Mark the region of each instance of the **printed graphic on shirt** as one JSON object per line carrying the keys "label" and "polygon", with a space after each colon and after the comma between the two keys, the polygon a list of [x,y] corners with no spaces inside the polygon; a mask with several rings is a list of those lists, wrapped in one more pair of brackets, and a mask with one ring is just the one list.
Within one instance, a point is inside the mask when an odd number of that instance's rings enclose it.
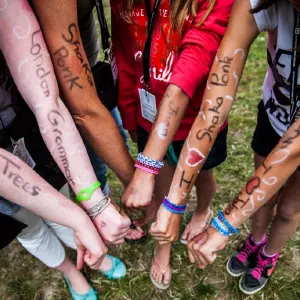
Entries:
{"label": "printed graphic on shirt", "polygon": [[[290,96],[290,91],[292,80],[291,64],[292,56],[293,35],[294,23],[294,10],[292,5],[287,1],[279,1],[276,7],[278,13],[274,15],[274,7],[255,14],[255,19],[258,26],[261,30],[266,30],[268,25],[271,28],[276,28],[272,31],[268,32],[268,48],[267,55],[269,68],[265,78],[263,90],[265,108],[271,123],[276,132],[281,136],[284,134],[287,129],[290,122],[290,111],[291,107]],[[299,64],[298,67],[298,80],[296,90],[296,102],[299,98],[300,92],[300,83]]]}
{"label": "printed graphic on shirt", "polygon": [[[175,65],[176,55],[177,48],[179,44],[179,35],[174,31],[170,40],[171,25],[170,24],[170,9],[169,11],[170,4],[166,2],[167,3],[162,2],[158,10],[155,25],[152,36],[150,63],[150,79],[165,83],[169,82],[171,78],[173,66]],[[148,30],[147,26],[148,22],[147,13],[143,3],[135,5],[138,6],[127,12],[120,8],[120,17],[124,20],[126,25],[129,26],[129,31],[132,35],[132,39],[134,42],[133,48],[135,61],[141,63],[143,55],[144,45],[148,34]],[[187,15],[185,21],[183,28],[183,33],[187,31],[191,26],[193,20],[192,16]],[[144,77],[142,74],[139,78],[141,83],[144,83]],[[131,19],[130,23],[128,23],[128,19]]]}

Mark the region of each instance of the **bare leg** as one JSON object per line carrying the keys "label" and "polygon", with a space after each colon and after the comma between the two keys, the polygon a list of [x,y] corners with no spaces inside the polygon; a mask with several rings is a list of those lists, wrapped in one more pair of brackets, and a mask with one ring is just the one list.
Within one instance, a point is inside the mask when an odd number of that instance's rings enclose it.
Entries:
{"label": "bare leg", "polygon": [[[263,206],[252,216],[252,231],[253,239],[255,242],[259,242],[263,240],[268,226],[271,221],[273,217],[273,213],[277,200],[278,196],[278,192]],[[256,169],[262,164],[265,159],[266,158],[262,157],[255,153],[254,162],[255,160],[255,169]]]}
{"label": "bare leg", "polygon": [[66,255],[65,258],[62,264],[55,268],[56,269],[64,274],[69,280],[74,291],[79,294],[84,294],[88,292],[90,288],[90,286],[86,279],[81,272],[78,271],[76,267]]}
{"label": "bare leg", "polygon": [[204,231],[208,224],[211,214],[210,206],[212,202],[217,187],[216,180],[214,174],[213,169],[209,170],[205,170],[200,172],[198,177],[195,183],[197,196],[197,206],[195,211],[191,220],[185,229],[182,235],[182,239],[187,241]]}
{"label": "bare leg", "polygon": [[288,180],[279,198],[278,207],[277,212],[272,225],[269,237],[267,244],[265,248],[265,253],[271,255],[279,252],[284,245],[296,231],[300,218],[300,191],[299,187],[300,183],[300,172],[297,170]]}
{"label": "bare leg", "polygon": [[[160,283],[168,284],[171,279],[171,268],[166,272],[161,272],[167,269],[170,263],[170,255],[172,244],[160,245],[157,242],[154,258],[154,262],[152,263],[151,272],[152,277],[157,283],[162,284]],[[157,206],[161,204],[165,196],[167,196],[172,180],[175,171],[175,167],[170,166],[166,161],[165,165],[156,179],[155,190],[155,194],[154,201],[156,202]],[[159,269],[155,267],[155,262],[157,266],[158,264]]]}

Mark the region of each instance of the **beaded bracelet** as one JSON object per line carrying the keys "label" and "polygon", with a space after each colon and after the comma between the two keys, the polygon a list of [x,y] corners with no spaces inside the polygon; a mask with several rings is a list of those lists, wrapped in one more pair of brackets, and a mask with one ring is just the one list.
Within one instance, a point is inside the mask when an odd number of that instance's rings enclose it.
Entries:
{"label": "beaded bracelet", "polygon": [[240,232],[239,231],[238,229],[233,227],[228,221],[225,217],[222,211],[218,211],[218,216],[219,218],[224,224],[230,232],[236,235]]}
{"label": "beaded bracelet", "polygon": [[186,209],[187,205],[177,205],[170,202],[166,196],[162,204],[165,209],[175,214],[184,214],[184,213]]}
{"label": "beaded bracelet", "polygon": [[212,221],[211,226],[217,230],[218,232],[225,236],[230,236],[233,234],[231,233],[226,229],[224,225],[218,218],[219,217],[214,217]]}
{"label": "beaded bracelet", "polygon": [[159,169],[155,168],[156,167],[147,166],[147,165],[140,162],[136,161],[134,166],[137,168],[152,174],[157,175],[159,174]]}
{"label": "beaded bracelet", "polygon": [[150,167],[153,167],[159,170],[164,166],[164,163],[160,161],[152,159],[146,156],[145,156],[141,153],[139,153],[136,160],[137,162],[141,163]]}

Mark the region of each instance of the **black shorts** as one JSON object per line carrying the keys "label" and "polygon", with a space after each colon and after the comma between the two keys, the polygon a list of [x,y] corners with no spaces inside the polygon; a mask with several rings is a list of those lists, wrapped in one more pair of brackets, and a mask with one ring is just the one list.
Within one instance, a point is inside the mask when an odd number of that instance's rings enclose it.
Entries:
{"label": "black shorts", "polygon": [[267,157],[276,146],[281,138],[273,128],[271,124],[266,111],[265,110],[263,100],[258,105],[257,124],[253,136],[251,146],[254,152],[259,155],[263,157]]}
{"label": "black shorts", "polygon": [[[227,156],[227,138],[228,126],[226,126],[218,135],[212,148],[207,158],[205,163],[202,168],[202,170],[209,170],[214,168],[218,166],[226,160]],[[149,134],[143,128],[139,127],[137,132],[138,138],[138,151],[142,153],[148,140]],[[178,161],[185,141],[175,141],[172,143],[174,151]]]}

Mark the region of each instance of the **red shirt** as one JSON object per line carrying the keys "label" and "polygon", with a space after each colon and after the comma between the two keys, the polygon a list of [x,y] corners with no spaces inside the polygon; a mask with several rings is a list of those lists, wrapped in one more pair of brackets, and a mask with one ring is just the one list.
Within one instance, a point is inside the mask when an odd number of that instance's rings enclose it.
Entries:
{"label": "red shirt", "polygon": [[[209,1],[199,0],[198,14],[195,18],[187,16],[184,23],[181,41],[176,31],[169,38],[170,22],[170,0],[161,1],[153,29],[150,59],[150,84],[151,92],[156,98],[157,110],[168,84],[174,84],[181,88],[191,99],[181,124],[173,140],[185,140],[195,119],[198,114],[210,69],[222,38],[225,32],[230,14],[233,0],[217,0],[214,8],[201,26],[196,26],[207,10]],[[118,105],[122,118],[124,128],[128,130],[136,130],[139,125],[149,133],[153,124],[142,117],[141,108],[138,90],[144,88],[142,56],[147,35],[147,28],[148,20],[144,1],[134,5],[130,13],[131,22],[129,23],[124,19],[129,16],[123,11],[122,0],[111,0],[112,16],[112,32],[113,48],[119,72],[119,86]],[[152,9],[155,1],[151,0]]]}

